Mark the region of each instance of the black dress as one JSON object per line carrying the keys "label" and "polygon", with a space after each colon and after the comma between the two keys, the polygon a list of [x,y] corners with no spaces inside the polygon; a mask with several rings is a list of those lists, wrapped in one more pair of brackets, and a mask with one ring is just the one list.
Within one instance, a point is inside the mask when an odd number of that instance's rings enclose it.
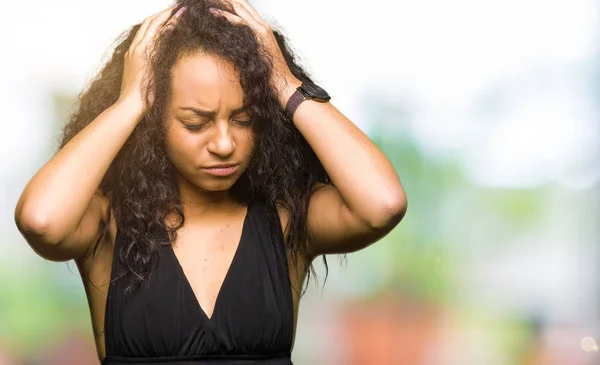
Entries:
{"label": "black dress", "polygon": [[213,315],[209,318],[200,306],[171,246],[164,247],[159,250],[158,261],[148,281],[130,294],[124,294],[130,279],[120,276],[126,270],[117,256],[124,239],[117,233],[105,318],[105,333],[106,355],[102,365],[138,364],[222,365],[292,365],[291,358],[294,319],[292,294],[281,226],[276,210],[273,206],[262,201],[253,201],[249,203],[238,248],[216,299]]}

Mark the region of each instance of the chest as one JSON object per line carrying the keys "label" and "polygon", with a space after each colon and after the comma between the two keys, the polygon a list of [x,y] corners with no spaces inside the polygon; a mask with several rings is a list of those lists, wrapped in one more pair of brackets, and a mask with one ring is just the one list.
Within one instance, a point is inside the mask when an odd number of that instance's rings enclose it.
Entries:
{"label": "chest", "polygon": [[211,317],[221,289],[234,262],[244,236],[245,222],[238,223],[233,222],[214,225],[210,227],[190,227],[180,229],[175,240],[172,244],[171,250],[177,262],[183,278],[192,290],[200,308],[204,311],[207,317]]}
{"label": "chest", "polygon": [[[171,244],[160,249],[157,263],[147,283],[129,295],[125,295],[124,286],[128,282],[120,279],[112,283],[107,306],[106,336],[107,340],[107,354],[129,357],[180,356],[199,354],[223,354],[231,352],[252,354],[263,353],[283,353],[289,351],[293,342],[294,320],[294,306],[285,257],[283,242],[272,240],[270,235],[263,234],[266,230],[261,220],[246,217],[242,223],[199,229],[181,229]],[[117,261],[117,270],[123,270]]]}

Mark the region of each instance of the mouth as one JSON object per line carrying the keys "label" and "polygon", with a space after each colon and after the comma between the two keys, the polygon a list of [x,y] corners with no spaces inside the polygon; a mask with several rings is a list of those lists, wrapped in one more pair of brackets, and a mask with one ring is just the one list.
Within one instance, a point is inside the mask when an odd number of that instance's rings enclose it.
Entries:
{"label": "mouth", "polygon": [[214,176],[223,177],[229,176],[235,173],[239,165],[235,164],[228,164],[226,165],[217,165],[209,167],[204,168],[202,169]]}

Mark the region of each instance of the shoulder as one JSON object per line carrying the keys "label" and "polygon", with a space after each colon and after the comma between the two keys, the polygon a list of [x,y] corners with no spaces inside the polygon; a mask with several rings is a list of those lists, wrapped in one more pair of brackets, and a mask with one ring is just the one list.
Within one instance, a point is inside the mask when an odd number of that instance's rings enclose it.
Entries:
{"label": "shoulder", "polygon": [[[276,211],[277,211],[281,227],[284,233],[288,231],[287,229],[291,219],[292,218],[289,210],[286,205],[283,201],[277,201],[275,204]],[[319,183],[314,184],[311,190],[310,195],[311,196],[317,192],[329,189],[334,187],[324,183]],[[286,242],[288,242],[289,238],[286,233],[284,236]],[[308,209],[304,214],[308,215]]]}
{"label": "shoulder", "polygon": [[274,202],[263,196],[256,197],[253,197],[248,203],[250,209],[256,210],[258,215],[267,222],[275,229],[284,231],[287,224],[289,215],[288,211],[285,207],[283,202]]}

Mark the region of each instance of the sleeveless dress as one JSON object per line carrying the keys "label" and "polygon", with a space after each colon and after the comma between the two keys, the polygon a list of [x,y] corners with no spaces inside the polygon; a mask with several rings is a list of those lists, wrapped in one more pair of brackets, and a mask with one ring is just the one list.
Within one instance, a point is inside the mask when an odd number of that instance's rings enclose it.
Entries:
{"label": "sleeveless dress", "polygon": [[281,225],[275,207],[261,200],[248,202],[248,207],[239,244],[216,299],[213,315],[209,318],[201,308],[176,256],[171,245],[159,248],[158,261],[148,280],[131,293],[124,294],[130,278],[121,275],[127,270],[117,257],[124,238],[117,233],[105,317],[105,335],[106,355],[102,365],[141,364],[214,365],[292,365],[291,356],[294,317],[292,293]]}

